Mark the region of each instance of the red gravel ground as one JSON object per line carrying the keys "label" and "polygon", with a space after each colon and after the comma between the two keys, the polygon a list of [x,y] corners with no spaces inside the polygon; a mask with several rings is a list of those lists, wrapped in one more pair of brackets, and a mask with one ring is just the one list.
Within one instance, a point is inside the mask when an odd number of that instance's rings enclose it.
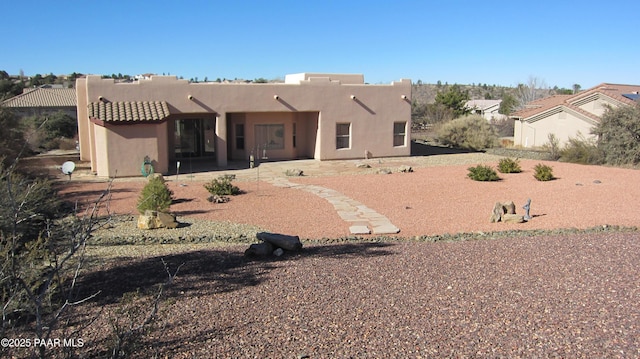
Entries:
{"label": "red gravel ground", "polygon": [[[213,358],[548,358],[640,358],[640,234],[636,231],[585,233],[453,242],[348,242],[330,245],[306,245],[302,252],[267,261],[251,261],[241,256],[246,246],[194,246],[162,256],[172,269],[185,263],[169,289],[155,328],[132,349],[132,357]],[[414,173],[297,178],[290,181],[327,186],[351,197],[387,216],[401,231],[400,236],[523,229],[582,228],[604,225],[638,226],[640,222],[640,171],[549,162],[558,180],[538,183],[532,176],[533,161],[522,161],[523,174],[500,175],[504,180],[494,183],[477,183],[466,178],[467,166],[416,168]],[[348,226],[339,218],[329,203],[305,191],[270,186],[246,182],[237,183],[246,193],[218,206],[206,201],[206,191],[197,182],[186,182],[187,186],[168,183],[180,201],[171,208],[180,215],[253,224],[275,232],[299,235],[303,238],[346,237]],[[83,278],[82,285],[87,294],[102,289],[100,297],[82,307],[87,311],[102,311],[103,315],[82,333],[89,356],[107,355],[99,350],[109,346],[109,320],[124,292],[149,291],[167,279],[160,257],[137,258],[132,247],[131,256],[105,260],[103,269]],[[513,199],[519,209],[529,197],[534,218],[526,224],[488,223],[494,202]],[[111,210],[120,213],[133,213],[142,182],[114,182]],[[82,184],[72,181],[62,191],[79,199],[90,199],[105,188],[105,183]]]}
{"label": "red gravel ground", "polygon": [[[533,167],[541,161],[522,160],[523,172],[516,174],[500,174],[502,180],[497,182],[477,182],[467,178],[467,166],[417,167],[413,173],[375,174],[363,175],[350,173],[339,176],[289,178],[292,182],[324,186],[338,191],[364,204],[389,218],[401,231],[398,236],[408,237],[461,232],[573,228],[585,228],[602,225],[640,226],[640,171],[636,170],[549,162],[557,179],[546,182],[537,181],[533,176]],[[246,193],[232,198],[228,204],[211,204],[206,199],[208,195],[201,181],[167,182],[178,202],[170,207],[175,214],[210,220],[253,224],[272,232],[289,234],[311,239],[345,237],[349,235],[349,225],[340,218],[329,202],[308,192],[297,189],[275,187],[265,182],[235,182]],[[136,213],[135,206],[144,181],[129,182],[117,181],[113,184],[110,208],[115,213]],[[496,201],[515,201],[517,213],[523,214],[522,206],[531,198],[531,221],[521,224],[490,223],[489,218]],[[104,183],[72,182],[62,187],[62,193],[66,193],[82,202],[91,201],[107,187]]]}

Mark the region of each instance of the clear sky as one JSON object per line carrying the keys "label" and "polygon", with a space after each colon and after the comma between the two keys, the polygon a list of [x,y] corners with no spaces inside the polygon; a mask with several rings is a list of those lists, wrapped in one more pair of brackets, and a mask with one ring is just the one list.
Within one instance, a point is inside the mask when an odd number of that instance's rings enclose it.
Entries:
{"label": "clear sky", "polygon": [[267,79],[284,78],[285,74],[303,72],[362,73],[368,83],[386,83],[403,78],[429,83],[490,84],[512,86],[534,77],[549,85],[569,88],[578,83],[585,89],[603,82],[631,84],[640,84],[640,0],[603,1],[535,0],[485,1],[439,0],[406,1],[348,0],[243,1],[239,0],[146,0],[65,0],[55,1],[9,0],[2,3],[0,69],[13,75],[23,71],[25,75],[82,73],[87,74],[168,74],[201,80],[218,78]]}

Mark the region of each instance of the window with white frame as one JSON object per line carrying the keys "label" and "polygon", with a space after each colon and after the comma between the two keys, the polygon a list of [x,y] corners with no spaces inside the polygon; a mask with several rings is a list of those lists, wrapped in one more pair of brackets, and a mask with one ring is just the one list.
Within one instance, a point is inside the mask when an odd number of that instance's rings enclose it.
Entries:
{"label": "window with white frame", "polygon": [[405,146],[406,144],[406,130],[407,122],[394,122],[393,129],[393,145],[394,147]]}
{"label": "window with white frame", "polygon": [[336,123],[336,149],[346,149],[350,148],[351,130],[351,123]]}

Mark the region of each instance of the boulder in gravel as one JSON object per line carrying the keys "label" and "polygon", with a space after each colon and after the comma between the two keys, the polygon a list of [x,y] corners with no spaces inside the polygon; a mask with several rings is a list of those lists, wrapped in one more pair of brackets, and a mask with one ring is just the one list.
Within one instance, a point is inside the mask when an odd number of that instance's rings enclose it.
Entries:
{"label": "boulder in gravel", "polygon": [[140,229],[148,230],[157,228],[156,225],[155,217],[154,216],[144,215],[140,215],[138,218],[137,223],[137,227]]}
{"label": "boulder in gravel", "polygon": [[496,202],[492,211],[492,214],[490,218],[491,223],[499,222],[504,221],[503,219],[505,215],[515,215],[515,205],[513,201],[507,201],[505,202]]}
{"label": "boulder in gravel", "polygon": [[302,244],[298,236],[294,236],[274,233],[264,232],[260,232],[255,235],[258,239],[271,244],[277,248],[281,248],[285,250],[294,251],[300,250],[302,248]]}
{"label": "boulder in gravel", "polygon": [[145,230],[161,228],[171,228],[169,229],[177,228],[178,223],[174,214],[160,212],[148,210],[143,214],[138,217],[137,226],[140,229],[145,229]]}
{"label": "boulder in gravel", "polygon": [[502,217],[502,222],[507,223],[524,223],[525,221],[523,216],[522,215],[512,214],[504,214]]}
{"label": "boulder in gravel", "polygon": [[212,195],[208,197],[207,200],[212,203],[226,203],[230,201],[230,198],[226,196],[218,195]]}
{"label": "boulder in gravel", "polygon": [[411,166],[405,165],[403,165],[399,167],[398,172],[405,173],[409,173],[413,172],[413,170]]}
{"label": "boulder in gravel", "polygon": [[168,213],[161,212],[157,212],[157,221],[159,225],[159,228],[167,228],[172,229],[177,228],[178,224],[176,220],[176,216],[172,214]]}
{"label": "boulder in gravel", "polygon": [[248,257],[257,257],[264,258],[272,255],[278,257],[282,256],[287,251],[297,251],[302,248],[302,244],[298,236],[294,236],[274,233],[266,232],[260,232],[256,234],[256,238],[263,241],[262,243],[253,244],[245,251],[244,255]]}
{"label": "boulder in gravel", "polygon": [[266,242],[251,244],[249,248],[245,250],[244,255],[248,257],[260,257],[262,258],[267,257],[273,254],[274,248],[270,243]]}
{"label": "boulder in gravel", "polygon": [[285,171],[285,175],[291,177],[299,176],[303,176],[303,171],[299,169],[295,169],[288,169]]}

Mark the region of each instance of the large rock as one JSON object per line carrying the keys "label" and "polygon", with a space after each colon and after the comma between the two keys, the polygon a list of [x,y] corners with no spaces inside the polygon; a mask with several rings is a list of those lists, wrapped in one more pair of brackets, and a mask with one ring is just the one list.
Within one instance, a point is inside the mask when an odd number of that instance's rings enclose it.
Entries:
{"label": "large rock", "polygon": [[405,173],[409,173],[414,172],[411,166],[406,165],[402,165],[398,170],[398,172]]}
{"label": "large rock", "polygon": [[157,228],[156,225],[156,218],[155,216],[145,215],[141,215],[138,217],[137,226],[138,228],[148,230]]}
{"label": "large rock", "polygon": [[293,169],[288,169],[285,171],[285,175],[288,176],[303,176],[303,171],[299,169],[295,169],[295,168]]}
{"label": "large rock", "polygon": [[159,226],[159,228],[167,228],[172,229],[177,227],[178,225],[175,215],[169,213],[157,212],[157,222]]}
{"label": "large rock", "polygon": [[512,214],[504,214],[502,217],[502,222],[507,223],[524,223],[525,221],[523,216],[522,215]]}
{"label": "large rock", "polygon": [[272,245],[277,248],[282,248],[286,250],[292,251],[296,251],[302,249],[302,244],[298,236],[294,236],[274,233],[264,232],[260,232],[256,234],[256,238]]}
{"label": "large rock", "polygon": [[491,214],[490,220],[492,223],[501,221],[505,222],[504,218],[506,214],[507,215],[515,215],[515,205],[513,201],[508,201],[504,202],[496,202],[492,211],[492,216]]}
{"label": "large rock", "polygon": [[169,229],[177,228],[178,223],[174,214],[160,212],[148,210],[143,214],[138,217],[137,226],[140,229],[144,229],[171,228]]}
{"label": "large rock", "polygon": [[274,246],[270,243],[266,242],[260,242],[262,243],[251,244],[249,248],[243,254],[248,257],[266,257],[272,255],[274,250]]}

